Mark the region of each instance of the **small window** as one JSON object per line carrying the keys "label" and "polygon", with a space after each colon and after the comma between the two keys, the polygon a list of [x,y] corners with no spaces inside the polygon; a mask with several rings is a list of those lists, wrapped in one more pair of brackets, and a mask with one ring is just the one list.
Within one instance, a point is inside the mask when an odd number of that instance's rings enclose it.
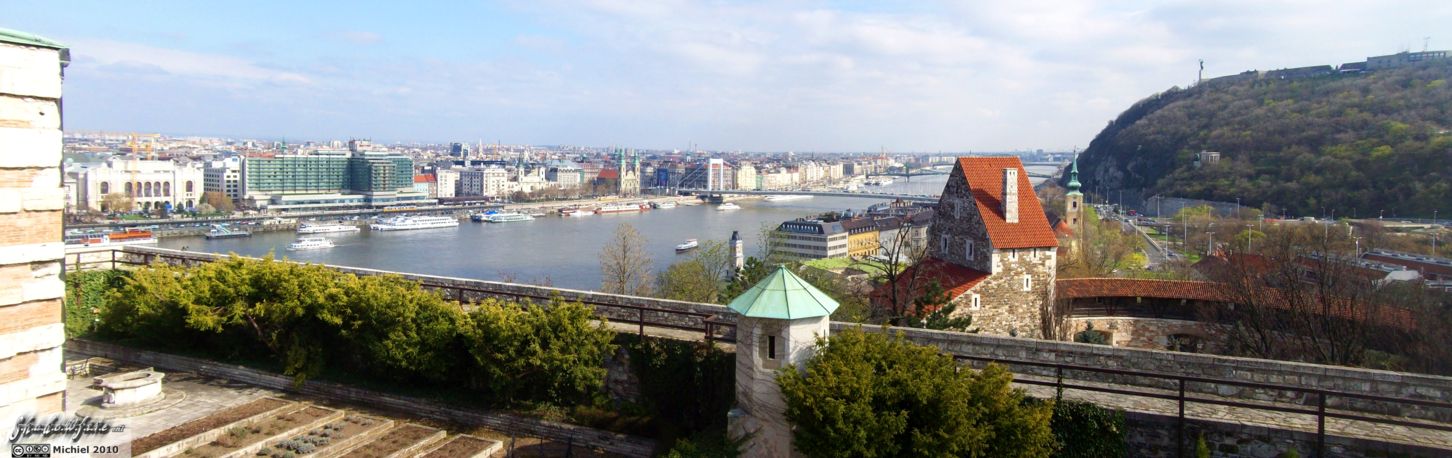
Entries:
{"label": "small window", "polygon": [[1025,275],[1022,280],[1023,284],[1023,291],[1030,291],[1032,284],[1031,276]]}
{"label": "small window", "polygon": [[965,255],[966,260],[975,260],[974,247],[974,242],[971,238],[966,240]]}
{"label": "small window", "polygon": [[1077,209],[1078,207],[1078,202],[1076,201],[1072,201],[1071,204],[1071,209]]}
{"label": "small window", "polygon": [[953,201],[955,202],[951,202],[953,209],[954,219],[961,218],[961,206],[959,202]]}
{"label": "small window", "polygon": [[776,353],[776,336],[768,336],[767,342],[768,348],[768,359],[774,360],[777,358]]}
{"label": "small window", "polygon": [[976,293],[971,296],[970,310],[977,310],[981,309],[981,297]]}
{"label": "small window", "polygon": [[947,253],[949,249],[949,237],[946,235],[942,235],[940,242],[940,252]]}

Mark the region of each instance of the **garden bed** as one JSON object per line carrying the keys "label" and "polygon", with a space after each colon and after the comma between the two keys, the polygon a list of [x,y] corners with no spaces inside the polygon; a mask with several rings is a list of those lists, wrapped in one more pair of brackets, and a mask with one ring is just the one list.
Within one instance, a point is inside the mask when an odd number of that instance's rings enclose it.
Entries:
{"label": "garden bed", "polygon": [[467,435],[454,436],[441,446],[421,455],[420,458],[450,458],[459,457],[468,458],[488,456],[502,449],[501,443]]}
{"label": "garden bed", "polygon": [[378,438],[362,445],[344,455],[351,458],[384,458],[392,456],[397,453],[425,446],[445,436],[444,430],[413,424],[404,424],[391,429]]}
{"label": "garden bed", "polygon": [[369,441],[377,437],[376,433],[387,430],[395,424],[392,420],[357,414],[350,414],[345,417],[296,435],[271,442],[255,455],[259,457],[277,457],[288,456],[289,451],[295,456],[305,456],[311,453],[319,457],[337,456],[360,443]]}
{"label": "garden bed", "polygon": [[280,436],[287,436],[310,429],[321,423],[329,422],[342,416],[342,411],[316,406],[308,406],[299,410],[272,415],[246,424],[229,428],[213,441],[188,450],[183,454],[189,456],[220,457],[230,455],[248,454],[262,447],[262,443]]}
{"label": "garden bed", "polygon": [[274,398],[263,398],[245,404],[229,408],[209,415],[147,436],[132,442],[132,453],[138,456],[161,447],[180,442],[244,420],[291,406],[291,402]]}

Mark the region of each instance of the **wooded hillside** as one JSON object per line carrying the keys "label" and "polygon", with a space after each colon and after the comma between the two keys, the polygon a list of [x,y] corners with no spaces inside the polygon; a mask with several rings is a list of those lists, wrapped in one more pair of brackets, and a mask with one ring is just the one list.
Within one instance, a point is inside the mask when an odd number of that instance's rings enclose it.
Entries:
{"label": "wooded hillside", "polygon": [[[1080,157],[1081,178],[1086,190],[1148,197],[1154,195],[1233,201],[1237,198],[1250,207],[1269,203],[1294,215],[1320,215],[1334,209],[1337,216],[1374,216],[1384,209],[1387,215],[1430,217],[1434,208],[1452,209],[1452,94],[1452,63],[1442,62],[1382,71],[1284,80],[1251,74],[1212,80],[1188,89],[1174,88],[1136,103],[1100,132]],[[1220,151],[1221,159],[1218,164],[1194,166],[1197,152]]]}

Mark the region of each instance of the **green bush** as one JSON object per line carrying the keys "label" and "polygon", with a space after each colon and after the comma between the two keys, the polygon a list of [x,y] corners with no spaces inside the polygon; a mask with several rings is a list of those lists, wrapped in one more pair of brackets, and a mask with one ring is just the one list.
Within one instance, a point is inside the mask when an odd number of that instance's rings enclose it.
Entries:
{"label": "green bush", "polygon": [[[447,382],[472,377],[472,386],[486,389],[499,404],[587,401],[604,384],[606,358],[613,352],[612,333],[583,304],[554,301],[545,306],[490,300],[466,316],[458,305],[399,276],[355,276],[320,266],[233,257],[188,268],[157,264],[117,276],[100,307],[98,335],[169,349],[185,341],[189,352],[227,358],[264,358],[301,382],[332,368],[336,374],[360,373],[398,382]],[[79,286],[96,280],[75,280]]]}
{"label": "green bush", "polygon": [[1089,403],[1059,399],[1054,404],[1051,426],[1058,445],[1057,457],[1068,458],[1121,457],[1126,455],[1124,416],[1122,412],[1108,409]]}
{"label": "green bush", "polygon": [[709,431],[724,431],[727,414],[735,402],[734,382],[735,372],[735,355],[701,343],[691,343],[633,336],[621,336],[631,356],[632,371],[640,381],[640,396],[654,417],[659,430],[682,434],[693,434]]}
{"label": "green bush", "polygon": [[65,274],[66,293],[63,310],[65,331],[68,338],[87,336],[97,331],[101,311],[107,308],[108,292],[120,286],[126,277],[126,272],[117,270],[96,270],[92,271],[70,272]]}
{"label": "green bush", "polygon": [[806,365],[803,372],[791,367],[784,369],[778,379],[787,403],[786,417],[794,424],[794,445],[806,456],[895,456],[906,455],[1033,457],[1050,455],[1056,446],[1050,426],[1052,404],[1028,402],[1022,391],[1010,388],[1011,376],[1003,367],[991,364],[981,371],[961,370],[951,357],[932,347],[913,344],[900,335],[890,336],[854,330],[834,334],[830,340],[818,342],[817,353]]}
{"label": "green bush", "polygon": [[613,334],[603,321],[595,322],[591,309],[583,304],[566,302],[556,299],[547,307],[527,303],[520,304],[491,300],[480,303],[469,315],[472,325],[466,333],[467,352],[473,357],[476,385],[503,399],[528,400],[568,404],[587,400],[603,386],[606,373],[604,362],[614,351]]}

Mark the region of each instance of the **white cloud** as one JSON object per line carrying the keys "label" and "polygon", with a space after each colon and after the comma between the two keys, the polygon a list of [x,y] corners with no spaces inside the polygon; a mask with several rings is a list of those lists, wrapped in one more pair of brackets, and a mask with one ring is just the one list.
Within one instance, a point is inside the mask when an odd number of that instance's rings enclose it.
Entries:
{"label": "white cloud", "polygon": [[227,80],[241,80],[296,84],[308,84],[311,80],[302,74],[268,68],[242,58],[154,47],[145,45],[104,40],[72,40],[71,45],[73,55],[79,65],[93,64],[98,67],[111,65],[140,66],[155,68],[177,76],[213,78]]}

